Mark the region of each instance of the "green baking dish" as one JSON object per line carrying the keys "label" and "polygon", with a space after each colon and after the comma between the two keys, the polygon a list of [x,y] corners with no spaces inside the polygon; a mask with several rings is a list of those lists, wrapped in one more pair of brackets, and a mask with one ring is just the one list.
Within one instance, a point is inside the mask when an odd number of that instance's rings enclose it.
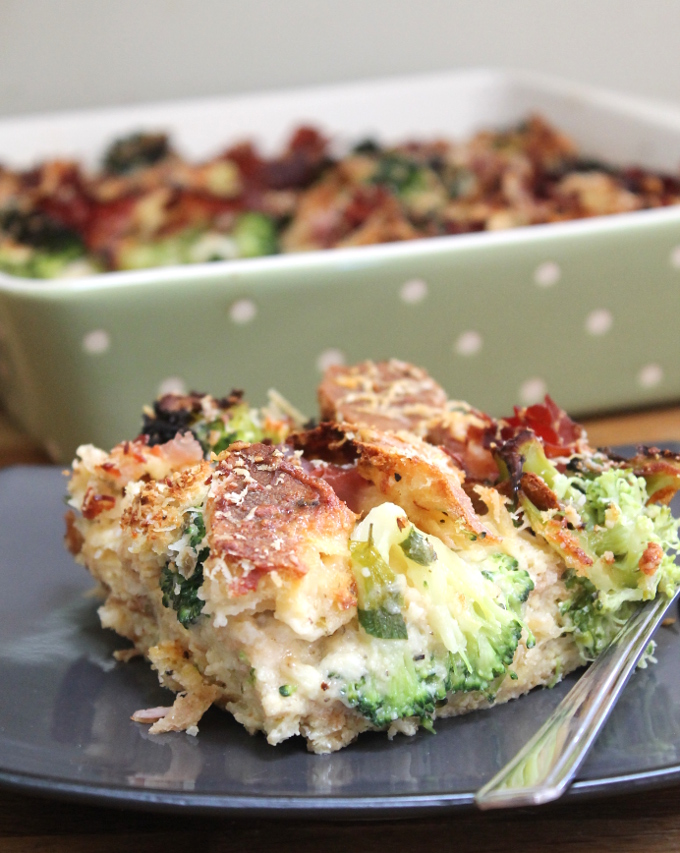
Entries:
{"label": "green baking dish", "polygon": [[[0,276],[0,392],[6,409],[60,461],[67,461],[82,441],[108,446],[138,431],[141,407],[163,390],[181,388],[221,394],[243,387],[252,403],[262,403],[272,386],[310,416],[316,413],[314,391],[325,364],[397,357],[426,367],[449,392],[495,414],[509,413],[514,403],[532,403],[546,392],[575,414],[680,400],[680,207],[571,222],[386,245],[151,270],[103,274],[75,280],[37,281]],[[214,143],[224,142],[228,123],[234,138],[249,133],[272,143],[300,121],[312,121],[353,139],[371,133],[393,139],[442,133],[459,138],[480,127],[507,124],[537,110],[576,139],[582,151],[607,159],[674,171],[680,158],[680,114],[621,98],[514,72],[476,71],[281,94],[0,122],[0,160],[28,162],[48,154],[87,157],[115,134],[139,127],[164,127],[198,155],[205,152],[208,130]]]}

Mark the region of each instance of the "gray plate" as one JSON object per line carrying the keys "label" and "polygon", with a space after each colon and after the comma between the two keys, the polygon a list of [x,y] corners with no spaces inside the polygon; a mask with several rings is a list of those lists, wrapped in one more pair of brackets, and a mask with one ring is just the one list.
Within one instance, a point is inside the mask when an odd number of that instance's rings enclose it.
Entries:
{"label": "gray plate", "polygon": [[[170,698],[144,661],[116,665],[110,654],[123,644],[113,633],[99,629],[95,601],[85,595],[92,584],[85,571],[75,565],[62,546],[64,479],[58,468],[25,467],[0,471],[0,572],[2,596],[0,603],[0,784],[29,793],[148,809],[174,809],[210,813],[266,813],[279,816],[374,817],[390,814],[403,817],[430,810],[470,807],[475,790],[491,777],[531,735],[572,686],[575,676],[551,690],[536,690],[528,696],[492,710],[438,722],[436,736],[426,732],[389,742],[384,734],[364,734],[356,744],[331,756],[308,755],[300,738],[271,748],[261,736],[250,736],[226,714],[211,709],[201,723],[198,737],[174,734],[150,737],[146,727],[128,720],[136,709],[168,703]],[[658,665],[636,673],[568,796],[621,792],[680,780],[680,630],[675,625],[658,632]]]}

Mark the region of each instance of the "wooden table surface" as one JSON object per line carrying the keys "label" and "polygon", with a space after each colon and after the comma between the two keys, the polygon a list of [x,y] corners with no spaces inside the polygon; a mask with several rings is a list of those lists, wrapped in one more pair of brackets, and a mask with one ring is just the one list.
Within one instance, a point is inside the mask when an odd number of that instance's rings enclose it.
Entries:
{"label": "wooden table surface", "polygon": [[[680,849],[680,785],[631,795],[553,804],[536,809],[481,813],[470,811],[399,821],[329,823],[296,819],[292,821],[252,818],[239,820],[156,814],[70,804],[0,790],[0,853],[34,853],[148,851],[223,851],[257,853],[322,850],[326,853],[344,853],[381,851],[454,850],[458,853],[565,853],[582,849],[597,853],[677,853]],[[680,406],[586,421],[592,445],[607,445],[680,441]],[[40,449],[0,415],[0,466],[48,461]]]}

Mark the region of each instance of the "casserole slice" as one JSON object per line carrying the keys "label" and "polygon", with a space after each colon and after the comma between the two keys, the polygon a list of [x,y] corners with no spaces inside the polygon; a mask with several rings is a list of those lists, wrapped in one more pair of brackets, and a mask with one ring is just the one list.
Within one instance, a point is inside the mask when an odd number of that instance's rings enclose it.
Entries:
{"label": "casserole slice", "polygon": [[369,729],[412,734],[421,726],[431,729],[435,720],[513,699],[539,685],[550,685],[594,657],[642,600],[671,592],[680,575],[671,553],[678,548],[678,531],[666,504],[680,483],[680,459],[649,449],[628,462],[591,449],[582,430],[550,401],[498,421],[453,400],[424,372],[398,361],[331,369],[320,386],[322,424],[305,428],[279,412],[252,410],[237,393],[221,400],[201,395],[166,396],[145,414],[143,434],[106,452],[87,445],[79,448],[69,484],[68,547],[99,582],[104,598],[100,621],[131,641],[135,650],[148,658],[163,684],[178,694],[171,708],[143,710],[135,719],[153,723],[152,733],[181,729],[195,734],[202,714],[212,703],[226,709],[251,732],[263,731],[272,745],[301,734],[313,753],[338,750]]}

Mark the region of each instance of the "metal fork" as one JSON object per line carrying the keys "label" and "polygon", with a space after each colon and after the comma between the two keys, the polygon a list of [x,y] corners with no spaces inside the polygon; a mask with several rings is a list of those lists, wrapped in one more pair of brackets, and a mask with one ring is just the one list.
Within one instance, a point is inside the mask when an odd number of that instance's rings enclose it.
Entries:
{"label": "metal fork", "polygon": [[573,779],[602,728],[635,667],[649,643],[654,632],[680,594],[679,588],[670,599],[662,595],[642,607],[588,669],[540,729],[506,766],[476,793],[474,802],[482,809],[536,805],[557,799],[563,794]]}

